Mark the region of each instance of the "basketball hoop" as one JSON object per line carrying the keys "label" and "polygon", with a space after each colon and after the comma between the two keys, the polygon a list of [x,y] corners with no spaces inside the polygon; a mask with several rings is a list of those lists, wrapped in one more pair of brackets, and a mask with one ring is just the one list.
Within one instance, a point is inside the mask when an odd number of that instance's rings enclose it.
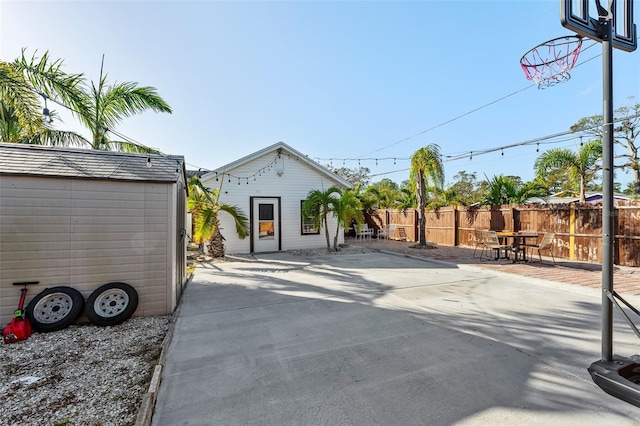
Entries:
{"label": "basketball hoop", "polygon": [[570,73],[576,62],[580,53],[582,44],[582,37],[576,35],[560,37],[550,40],[535,47],[525,54],[520,61],[523,70],[527,79],[534,81],[540,90],[568,80],[570,79]]}

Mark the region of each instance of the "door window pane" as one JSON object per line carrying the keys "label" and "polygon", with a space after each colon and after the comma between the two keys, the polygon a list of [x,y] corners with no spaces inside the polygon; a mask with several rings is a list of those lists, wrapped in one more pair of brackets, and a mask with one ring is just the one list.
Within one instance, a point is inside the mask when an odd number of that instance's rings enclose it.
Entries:
{"label": "door window pane", "polygon": [[274,204],[259,204],[258,209],[258,223],[259,231],[258,238],[262,240],[273,240],[275,237],[274,208]]}
{"label": "door window pane", "polygon": [[265,220],[269,220],[273,221],[274,217],[274,205],[272,204],[259,204],[259,219],[260,221]]}

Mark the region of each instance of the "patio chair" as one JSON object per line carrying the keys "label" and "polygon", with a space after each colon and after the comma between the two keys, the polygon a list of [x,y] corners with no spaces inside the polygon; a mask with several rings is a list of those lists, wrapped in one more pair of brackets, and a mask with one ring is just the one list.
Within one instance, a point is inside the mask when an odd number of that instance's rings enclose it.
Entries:
{"label": "patio chair", "polygon": [[377,238],[380,240],[381,239],[385,239],[389,240],[389,238],[395,234],[396,226],[396,224],[387,224],[384,229],[379,229],[377,234]]}
{"label": "patio chair", "polygon": [[[542,264],[541,251],[544,250],[548,250],[551,257],[555,266],[556,262],[552,251],[553,245],[553,241],[555,237],[555,232],[545,232],[541,241],[538,245],[531,245],[527,246],[531,249],[531,253],[532,251],[537,249],[540,262]],[[530,257],[531,261],[533,258],[531,255]]]}
{"label": "patio chair", "polygon": [[473,259],[477,257],[476,254],[479,247],[483,248],[482,249],[479,257],[482,258],[484,251],[486,248],[484,244],[483,231],[475,228],[474,233],[475,243],[473,255]]}
{"label": "patio chair", "polygon": [[368,228],[368,224],[365,223],[360,226],[359,230],[357,224],[353,225],[355,231],[356,239],[356,241],[359,237],[360,239],[367,238],[371,239],[371,238],[373,234],[374,230]]}
{"label": "patio chair", "polygon": [[493,250],[496,253],[495,260],[500,260],[500,251],[504,249],[505,256],[503,257],[508,258],[508,254],[511,250],[512,246],[508,244],[502,244],[499,239],[495,231],[482,231],[482,236],[484,248],[482,254],[480,260],[482,260],[482,255],[485,249]]}

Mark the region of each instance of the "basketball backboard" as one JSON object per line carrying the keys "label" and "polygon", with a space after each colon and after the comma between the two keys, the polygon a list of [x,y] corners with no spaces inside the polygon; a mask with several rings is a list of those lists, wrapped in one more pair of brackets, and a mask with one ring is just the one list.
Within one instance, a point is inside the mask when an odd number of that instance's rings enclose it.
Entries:
{"label": "basketball backboard", "polygon": [[561,22],[564,27],[575,32],[579,35],[590,38],[598,42],[602,41],[599,22],[601,18],[606,19],[611,14],[613,24],[612,29],[613,34],[612,47],[630,52],[636,50],[637,44],[636,26],[633,17],[633,0],[560,0],[561,6]]}

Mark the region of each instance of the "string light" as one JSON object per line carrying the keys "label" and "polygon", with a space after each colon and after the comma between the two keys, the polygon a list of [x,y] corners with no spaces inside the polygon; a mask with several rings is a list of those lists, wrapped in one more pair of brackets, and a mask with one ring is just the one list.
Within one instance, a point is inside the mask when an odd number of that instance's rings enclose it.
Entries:
{"label": "string light", "polygon": [[44,93],[40,93],[44,100],[43,117],[43,121],[50,123],[53,121],[50,116],[50,111],[47,106],[47,98],[48,98]]}

